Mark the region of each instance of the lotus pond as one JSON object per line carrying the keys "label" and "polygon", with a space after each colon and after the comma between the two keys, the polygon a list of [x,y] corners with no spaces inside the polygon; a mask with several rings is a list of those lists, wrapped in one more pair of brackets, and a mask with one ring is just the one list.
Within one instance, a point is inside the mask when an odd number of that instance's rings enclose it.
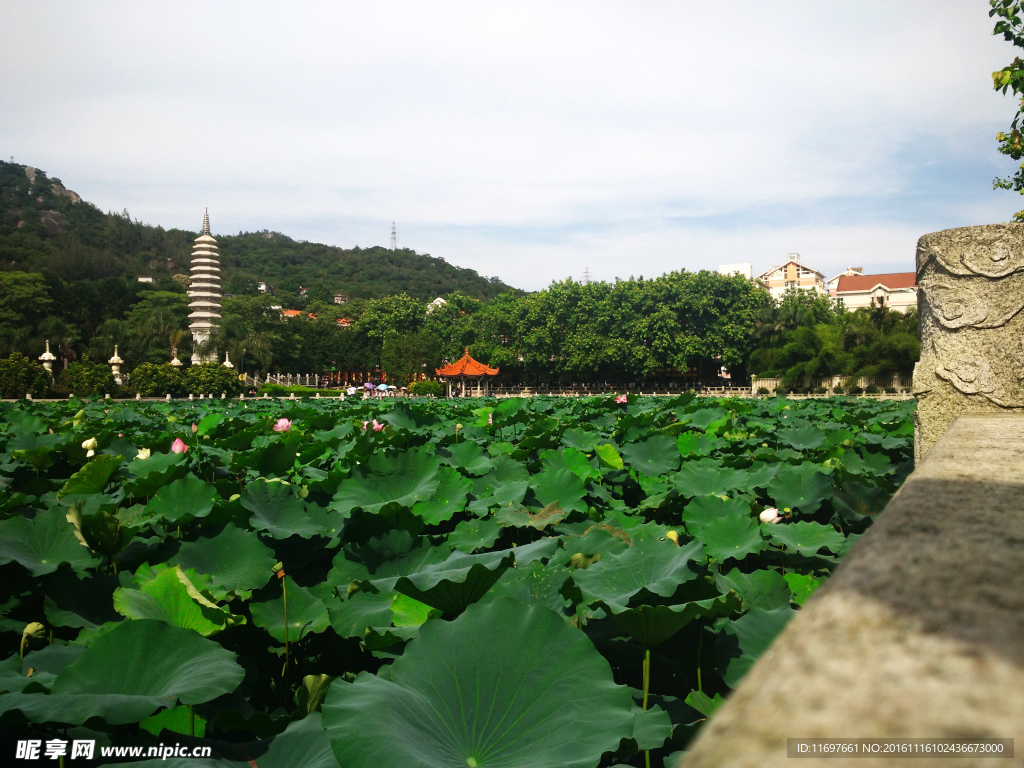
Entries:
{"label": "lotus pond", "polygon": [[134,403],[0,403],[0,726],[7,738],[95,739],[98,745],[193,743],[214,746],[211,760],[162,760],[162,765],[315,766],[658,766],[671,761],[868,526],[912,468],[912,402],[695,399],[690,393],[676,398],[527,399],[442,401],[271,400]]}

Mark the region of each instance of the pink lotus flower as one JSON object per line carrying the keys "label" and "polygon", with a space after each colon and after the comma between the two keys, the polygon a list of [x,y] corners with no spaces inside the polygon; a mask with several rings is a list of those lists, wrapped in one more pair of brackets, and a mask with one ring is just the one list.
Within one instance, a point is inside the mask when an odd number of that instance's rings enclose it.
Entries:
{"label": "pink lotus flower", "polygon": [[492,419],[493,414],[488,413],[488,425],[492,425],[493,422]]}
{"label": "pink lotus flower", "polygon": [[187,444],[179,438],[176,438],[171,447],[171,452],[181,454],[187,452],[188,448]]}
{"label": "pink lotus flower", "polygon": [[384,429],[385,425],[384,423],[379,423],[375,418],[373,421],[373,431],[380,431]]}
{"label": "pink lotus flower", "polygon": [[287,432],[290,430],[292,423],[291,421],[285,418],[280,418],[272,428],[276,432]]}
{"label": "pink lotus flower", "polygon": [[627,403],[627,394],[623,394],[616,397],[614,401],[617,404],[623,404]]}
{"label": "pink lotus flower", "polygon": [[774,524],[780,522],[782,518],[778,509],[776,508],[768,508],[759,513],[759,520],[764,523],[770,523]]}

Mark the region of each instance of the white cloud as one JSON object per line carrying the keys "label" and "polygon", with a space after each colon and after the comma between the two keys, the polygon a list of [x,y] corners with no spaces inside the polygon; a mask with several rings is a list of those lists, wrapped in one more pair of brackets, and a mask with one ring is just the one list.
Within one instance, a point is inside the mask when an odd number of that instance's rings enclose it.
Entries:
{"label": "white cloud", "polygon": [[[391,220],[399,221],[400,243],[530,289],[583,270],[583,259],[609,276],[626,274],[615,265],[642,260],[644,274],[703,264],[685,253],[721,254],[712,261],[759,261],[741,254],[818,250],[822,264],[870,264],[871,253],[910,263],[919,227],[959,226],[965,209],[998,221],[1012,214],[1016,200],[987,191],[988,180],[1001,169],[992,135],[1009,122],[1014,102],[994,95],[987,75],[1013,58],[1014,49],[993,36],[984,4],[929,0],[857,2],[782,0],[759,4],[563,2],[450,3],[180,3],[160,8],[135,3],[6,5],[0,21],[10,32],[0,54],[0,151],[49,171],[102,208],[123,209],[150,223],[195,229],[206,204],[219,231],[278,229],[295,237],[344,245],[386,244]],[[966,161],[982,171],[966,185],[960,168]],[[779,221],[764,222],[766,207]]]}

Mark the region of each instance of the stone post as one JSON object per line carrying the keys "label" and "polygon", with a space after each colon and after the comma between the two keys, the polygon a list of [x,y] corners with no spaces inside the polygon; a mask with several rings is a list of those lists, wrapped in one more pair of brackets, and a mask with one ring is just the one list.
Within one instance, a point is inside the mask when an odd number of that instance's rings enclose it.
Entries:
{"label": "stone post", "polygon": [[120,372],[120,366],[124,361],[118,356],[118,347],[116,344],[113,356],[108,360],[108,364],[110,364],[114,380],[118,386],[122,386],[122,378]]}
{"label": "stone post", "polygon": [[57,358],[50,352],[49,343],[47,339],[45,343],[46,345],[45,352],[38,357],[44,368],[53,380],[52,364]]}
{"label": "stone post", "polygon": [[996,224],[947,230],[924,235],[918,242],[916,258],[919,289],[918,306],[922,355],[914,371],[913,390],[919,402],[915,416],[915,458],[919,461],[959,415],[965,413],[1024,412],[1024,224]]}

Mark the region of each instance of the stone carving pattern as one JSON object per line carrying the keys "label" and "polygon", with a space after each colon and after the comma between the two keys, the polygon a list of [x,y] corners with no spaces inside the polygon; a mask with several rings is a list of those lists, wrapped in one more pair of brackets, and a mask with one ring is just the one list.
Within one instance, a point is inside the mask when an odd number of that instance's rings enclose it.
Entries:
{"label": "stone carving pattern", "polygon": [[924,236],[918,243],[917,262],[922,355],[914,374],[914,391],[919,396],[918,427],[928,433],[919,444],[919,457],[960,413],[975,410],[1024,409],[1024,229],[1024,225],[1002,224],[948,230]]}

